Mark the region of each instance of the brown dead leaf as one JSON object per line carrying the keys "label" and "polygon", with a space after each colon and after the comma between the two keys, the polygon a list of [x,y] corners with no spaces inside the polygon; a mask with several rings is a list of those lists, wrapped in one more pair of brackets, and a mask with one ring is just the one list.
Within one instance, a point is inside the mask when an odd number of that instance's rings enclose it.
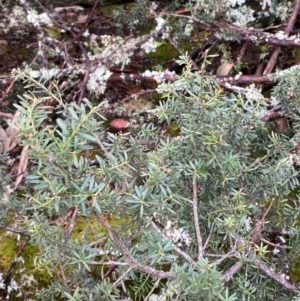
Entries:
{"label": "brown dead leaf", "polygon": [[76,18],[78,19],[74,22],[77,24],[87,23],[86,22],[88,18],[88,15],[80,15]]}
{"label": "brown dead leaf", "polygon": [[218,68],[216,72],[216,75],[219,76],[224,76],[228,75],[230,71],[234,65],[235,64],[230,63],[226,61],[222,63]]}
{"label": "brown dead leaf", "polygon": [[18,189],[17,188],[21,182],[23,178],[28,165],[28,152],[29,146],[27,145],[25,146],[24,146],[21,153],[20,158],[18,169],[18,174],[14,184],[14,189]]}
{"label": "brown dead leaf", "polygon": [[[1,140],[0,147],[0,153],[7,152],[11,150],[17,145],[20,143],[20,139],[21,138],[17,137],[20,131],[16,128],[10,125],[4,130],[0,125],[0,142]],[[12,124],[15,125],[17,124],[17,117],[18,117],[22,114],[18,111],[17,111],[12,120]]]}

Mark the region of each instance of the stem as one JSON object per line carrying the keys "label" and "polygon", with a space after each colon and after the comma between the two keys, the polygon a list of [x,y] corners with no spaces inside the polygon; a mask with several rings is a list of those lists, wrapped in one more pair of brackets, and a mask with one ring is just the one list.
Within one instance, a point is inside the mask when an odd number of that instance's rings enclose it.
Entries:
{"label": "stem", "polygon": [[197,187],[196,183],[197,182],[193,183],[193,204],[192,206],[193,210],[193,214],[195,227],[197,240],[198,250],[198,259],[201,259],[203,256],[203,245],[201,233],[199,224],[198,209],[198,202],[197,191]]}

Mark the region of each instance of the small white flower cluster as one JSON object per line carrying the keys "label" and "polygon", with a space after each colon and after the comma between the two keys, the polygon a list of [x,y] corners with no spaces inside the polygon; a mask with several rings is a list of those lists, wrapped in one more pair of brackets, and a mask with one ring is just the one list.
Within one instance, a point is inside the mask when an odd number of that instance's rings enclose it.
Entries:
{"label": "small white flower cluster", "polygon": [[97,67],[94,72],[90,73],[89,78],[87,85],[87,87],[90,92],[94,92],[96,96],[98,96],[104,93],[106,88],[106,84],[109,77],[111,76],[112,72],[109,71],[105,66],[101,65]]}
{"label": "small white flower cluster", "polygon": [[168,221],[166,226],[164,230],[164,234],[169,238],[172,238],[173,243],[178,244],[178,246],[182,246],[184,244],[188,246],[190,246],[192,239],[189,233],[188,233],[182,228],[180,228],[178,229],[173,226],[172,225],[171,221]]}
{"label": "small white flower cluster", "polygon": [[141,47],[147,54],[151,52],[154,52],[156,49],[160,44],[159,42],[155,41],[153,37],[150,37],[148,41],[142,44]]}

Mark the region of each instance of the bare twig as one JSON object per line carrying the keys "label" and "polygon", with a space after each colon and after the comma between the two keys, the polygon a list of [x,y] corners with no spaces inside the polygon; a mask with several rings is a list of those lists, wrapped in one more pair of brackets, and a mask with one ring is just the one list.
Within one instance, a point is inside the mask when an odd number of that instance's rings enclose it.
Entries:
{"label": "bare twig", "polygon": [[[252,230],[251,240],[249,244],[244,253],[244,256],[249,257],[258,240],[260,240],[260,237],[263,230],[263,226],[265,221],[265,218],[269,211],[273,205],[275,198],[272,198],[272,199],[267,209],[264,213],[263,215],[256,224],[253,231]],[[223,277],[223,281],[226,282],[230,280],[242,267],[244,263],[242,261],[238,261],[226,271],[225,272]]]}
{"label": "bare twig", "polygon": [[114,287],[117,287],[119,284],[128,274],[133,268],[133,266],[130,266],[115,282],[113,284]]}
{"label": "bare twig", "polygon": [[62,276],[63,283],[65,287],[65,288],[69,294],[70,290],[70,287],[69,289],[67,278],[66,278],[63,266],[60,264],[59,266],[60,272],[61,278]]}
{"label": "bare twig", "polygon": [[275,247],[279,249],[291,249],[293,248],[288,246],[276,244],[269,241],[263,238],[260,239],[260,240],[265,243],[271,246]]}
{"label": "bare twig", "polygon": [[272,74],[269,74],[265,75],[246,75],[226,76],[216,76],[215,78],[219,84],[220,84],[224,85],[225,83],[234,84],[252,84],[250,83],[261,84],[270,83],[274,81]]}
{"label": "bare twig", "polygon": [[8,113],[0,112],[0,116],[2,116],[6,118],[13,119],[14,115],[12,113]]}
{"label": "bare twig", "polygon": [[210,232],[207,238],[203,247],[203,253],[206,248],[208,244],[214,228],[215,222],[216,221],[214,221],[211,226]]}
{"label": "bare twig", "polygon": [[30,237],[31,235],[28,231],[22,230],[9,226],[1,225],[0,223],[0,229],[2,229],[6,231],[18,234],[23,235]]}
{"label": "bare twig", "polygon": [[67,227],[65,236],[66,242],[70,237],[72,233],[75,226],[77,214],[78,214],[78,209],[76,206],[73,210],[70,221],[68,228]]}
{"label": "bare twig", "polygon": [[264,264],[257,259],[257,260],[254,261],[253,266],[259,269],[264,273],[270,278],[274,280],[290,291],[296,291],[298,288],[294,285],[276,273],[269,268]]}
{"label": "bare twig", "polygon": [[95,136],[96,140],[97,138],[97,143],[100,148],[104,153],[107,159],[111,159],[111,153],[109,153],[103,144],[98,138],[98,137]]}
{"label": "bare twig", "polygon": [[[128,265],[128,263],[124,264],[123,264],[119,262],[119,264],[115,264],[112,262],[116,262],[118,261],[109,261],[112,263],[109,268],[104,275],[103,279],[104,278],[105,279],[111,275],[116,269],[118,266],[123,265]],[[117,259],[119,260],[122,256],[123,255],[119,256],[118,257]]]}
{"label": "bare twig", "polygon": [[[215,261],[215,264],[218,265],[223,261],[228,258],[230,258],[236,256],[236,251],[234,250],[230,250],[229,252],[223,255],[215,255],[221,258],[219,258],[219,259]],[[209,257],[209,256],[214,257],[213,254],[204,254]]]}
{"label": "bare twig", "polygon": [[25,145],[22,150],[20,158],[20,160],[18,168],[18,175],[14,183],[14,190],[16,190],[22,181],[23,178],[28,165],[28,153],[29,145]]}
{"label": "bare twig", "polygon": [[123,254],[127,259],[129,263],[131,268],[135,268],[147,274],[153,275],[154,276],[160,279],[164,278],[170,280],[175,279],[175,275],[173,273],[162,271],[164,270],[158,270],[149,266],[144,265],[138,262],[130,253],[124,242],[121,238],[118,232],[111,227],[100,215],[97,215],[97,217],[100,222],[111,234],[113,240]]}
{"label": "bare twig", "polygon": [[[295,3],[294,8],[288,23],[284,31],[284,32],[287,37],[293,28],[300,8],[300,0],[296,0]],[[281,52],[281,46],[278,46],[274,51],[263,73],[264,75],[267,74],[271,73],[274,68],[276,62],[280,52]]]}
{"label": "bare twig", "polygon": [[96,261],[89,261],[90,264],[96,266],[107,266],[105,265],[112,266],[128,266],[129,264],[130,263],[115,261],[100,262]]}
{"label": "bare twig", "polygon": [[[83,79],[80,85],[79,91],[77,93],[78,95],[77,100],[77,104],[80,105],[88,82],[91,69],[90,59],[89,58],[86,50],[82,43],[83,42],[78,41],[77,44],[79,47],[84,57],[85,61],[85,74]],[[75,96],[76,98],[76,93]]]}
{"label": "bare twig", "polygon": [[158,287],[159,283],[161,280],[162,279],[157,279],[157,280],[150,291],[145,298],[144,301],[148,301],[154,290]]}
{"label": "bare twig", "polygon": [[199,223],[198,208],[198,200],[197,193],[198,191],[196,182],[194,183],[193,184],[193,206],[192,204],[193,211],[193,215],[195,228],[197,240],[198,250],[198,259],[201,259],[203,256],[203,245],[201,232]]}

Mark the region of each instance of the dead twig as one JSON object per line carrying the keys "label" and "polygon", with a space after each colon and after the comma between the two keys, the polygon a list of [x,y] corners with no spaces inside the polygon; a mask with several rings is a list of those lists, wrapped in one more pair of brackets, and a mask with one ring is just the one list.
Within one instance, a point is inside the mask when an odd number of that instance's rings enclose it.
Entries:
{"label": "dead twig", "polygon": [[152,275],[159,279],[168,279],[170,280],[175,279],[175,275],[169,272],[166,272],[162,270],[158,270],[152,267],[144,265],[138,262],[130,253],[124,242],[118,232],[111,227],[100,215],[96,215],[101,224],[105,227],[107,231],[109,231],[113,240],[123,254],[127,259],[127,260],[130,265],[130,269],[135,268],[144,273]]}
{"label": "dead twig", "polygon": [[198,259],[201,259],[203,256],[203,244],[201,232],[199,223],[198,206],[198,197],[197,195],[198,191],[196,182],[194,183],[193,184],[193,203],[192,205],[194,222],[197,240],[198,252]]}
{"label": "dead twig", "polygon": [[9,226],[1,225],[0,223],[0,229],[10,232],[26,236],[31,237],[31,235],[28,231],[24,230],[22,230]]}
{"label": "dead twig", "polygon": [[268,267],[260,261],[258,259],[253,262],[253,266],[257,268],[270,278],[274,280],[290,291],[296,291],[298,288],[294,285],[288,281],[280,275],[279,275],[273,271]]}
{"label": "dead twig", "polygon": [[67,229],[66,228],[66,233],[65,235],[66,241],[69,239],[74,229],[76,222],[76,218],[78,213],[78,209],[79,208],[75,207],[72,212],[72,213],[69,225]]}
{"label": "dead twig", "polygon": [[0,116],[2,116],[6,118],[13,119],[14,115],[12,113],[8,113],[0,112]]}
{"label": "dead twig", "polygon": [[[259,219],[254,228],[251,235],[251,240],[248,246],[245,250],[244,255],[246,257],[250,257],[250,255],[252,251],[256,244],[260,239],[261,234],[263,230],[263,227],[265,222],[265,218],[272,206],[275,200],[275,198],[273,198],[270,203],[266,211],[264,212],[263,216]],[[244,263],[245,262],[239,261],[234,264],[226,271],[224,272],[223,279],[224,282],[228,282],[242,267]]]}
{"label": "dead twig", "polygon": [[[288,23],[284,31],[284,33],[287,37],[289,35],[293,28],[299,11],[300,9],[300,0],[296,0],[295,3],[294,8]],[[264,75],[267,74],[271,73],[273,70],[280,52],[281,52],[281,46],[278,46],[274,51],[263,73]]]}

